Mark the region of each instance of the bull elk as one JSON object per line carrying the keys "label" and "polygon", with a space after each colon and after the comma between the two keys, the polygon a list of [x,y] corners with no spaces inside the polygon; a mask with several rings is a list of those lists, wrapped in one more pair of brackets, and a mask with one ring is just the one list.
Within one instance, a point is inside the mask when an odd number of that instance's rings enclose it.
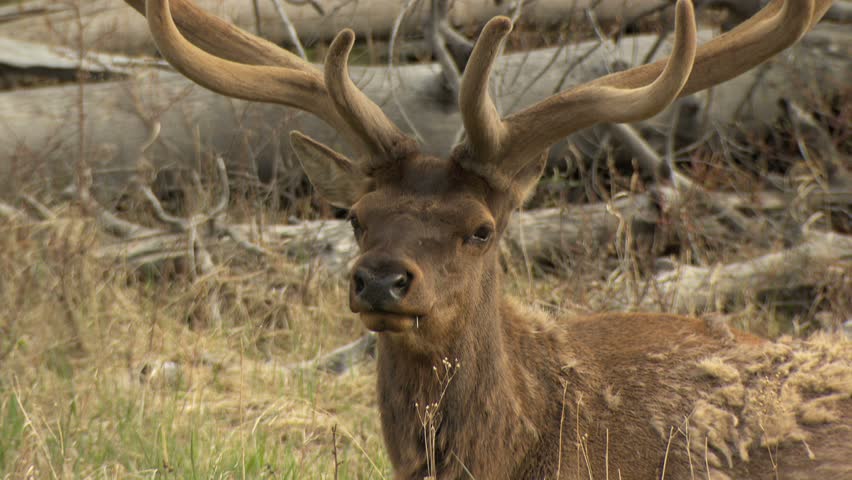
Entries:
{"label": "bull elk", "polygon": [[[693,479],[852,479],[852,356],[847,341],[823,335],[800,341],[771,342],[693,318],[662,314],[605,314],[581,318],[554,318],[519,304],[502,293],[498,244],[512,212],[520,206],[541,175],[547,148],[566,135],[602,122],[632,122],[655,115],[676,99],[735,77],[799,40],[831,6],[828,0],[775,0],[735,29],[697,48],[693,5],[687,0],[677,1],[673,52],[667,60],[608,75],[558,94],[502,119],[486,88],[492,65],[512,25],[507,17],[492,18],[482,30],[464,74],[459,101],[467,138],[445,159],[425,155],[350,79],[347,63],[356,35],[346,28],[331,43],[322,72],[289,52],[205,13],[186,0],[147,0],[144,10],[159,51],[178,70],[198,84],[228,96],[287,105],[314,114],[342,133],[360,154],[351,159],[296,131],[291,134],[292,145],[315,189],[334,205],[348,208],[360,251],[350,275],[349,304],[369,329],[378,333],[378,399],[384,438],[397,479],[552,479],[556,478]],[[436,381],[435,368],[448,360],[454,364],[446,382]]]}

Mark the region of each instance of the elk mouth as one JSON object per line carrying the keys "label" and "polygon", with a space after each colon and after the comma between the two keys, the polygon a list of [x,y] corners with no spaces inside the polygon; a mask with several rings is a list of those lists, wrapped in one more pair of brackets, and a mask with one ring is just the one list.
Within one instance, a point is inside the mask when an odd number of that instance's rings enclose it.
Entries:
{"label": "elk mouth", "polygon": [[422,326],[426,317],[423,315],[419,315],[379,311],[369,311],[360,313],[361,320],[368,329],[374,332],[402,333]]}

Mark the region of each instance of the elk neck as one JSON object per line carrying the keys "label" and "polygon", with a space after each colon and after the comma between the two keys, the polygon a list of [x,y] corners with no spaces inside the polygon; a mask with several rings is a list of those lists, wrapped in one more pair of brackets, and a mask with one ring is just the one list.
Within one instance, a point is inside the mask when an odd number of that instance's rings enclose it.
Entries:
{"label": "elk neck", "polygon": [[[408,334],[379,333],[378,394],[384,437],[399,478],[423,478],[426,474],[424,436],[425,408],[428,404],[434,415],[437,471],[459,473],[446,478],[463,478],[464,471],[473,468],[476,478],[498,478],[521,467],[513,464],[539,445],[558,445],[558,439],[543,439],[536,426],[549,422],[558,422],[561,413],[560,362],[564,348],[561,334],[543,313],[541,325],[531,327],[517,318],[531,313],[502,291],[502,273],[495,248],[494,257],[483,274],[480,290],[456,299],[456,316],[451,323],[461,328],[426,348]],[[507,445],[512,454],[496,459],[491,453],[498,451],[507,452]]]}

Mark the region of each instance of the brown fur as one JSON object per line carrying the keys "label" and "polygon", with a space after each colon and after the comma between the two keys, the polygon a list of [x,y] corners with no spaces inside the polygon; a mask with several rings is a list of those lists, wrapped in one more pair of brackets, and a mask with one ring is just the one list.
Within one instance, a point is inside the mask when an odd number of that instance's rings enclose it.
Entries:
{"label": "brown fur", "polygon": [[[491,64],[512,23],[505,17],[490,21],[475,49],[461,87],[461,109],[469,138],[446,160],[424,156],[349,79],[346,62],[355,34],[345,29],[330,46],[324,75],[291,54],[186,6],[180,23],[200,44],[247,62],[230,64],[191,45],[171,23],[166,0],[147,0],[149,22],[163,56],[196,81],[225,94],[248,99],[279,102],[312,112],[345,134],[362,153],[356,163],[299,134],[291,137],[304,169],[319,192],[335,205],[350,206],[360,253],[353,270],[350,306],[368,327],[379,332],[378,395],[386,445],[398,479],[419,480],[429,475],[442,479],[478,478],[482,480],[563,478],[684,479],[852,479],[852,356],[847,340],[822,336],[801,342],[768,343],[716,323],[665,314],[607,314],[581,318],[556,319],[525,308],[503,296],[497,245],[510,217],[539,179],[549,142],[599,121],[630,121],[651,115],[677,96],[701,90],[747,70],[799,38],[830,7],[830,0],[786,3],[776,0],[737,30],[696,50],[691,4],[680,0],[673,59],[621,72],[550,98],[501,120],[486,90]],[[233,49],[215,47],[224,39],[234,44]],[[434,472],[427,445],[434,445]],[[259,68],[258,64],[282,65],[287,68]]]}
{"label": "brown fur", "polygon": [[[362,227],[360,263],[379,254],[416,266],[416,280],[392,317],[420,317],[398,330],[379,329],[378,395],[386,444],[398,479],[422,479],[429,474],[422,421],[424,405],[438,404],[436,446],[437,478],[519,479],[540,478],[596,478],[660,478],[665,464],[665,478],[775,478],[774,463],[783,478],[809,478],[816,470],[833,479],[850,473],[852,453],[852,353],[846,340],[821,335],[808,341],[771,343],[712,322],[665,314],[612,314],[560,319],[527,309],[502,294],[496,239],[482,250],[467,248],[460,239],[483,222],[493,221],[501,232],[518,197],[513,192],[497,193],[451,162],[415,156],[377,180],[374,189],[352,207]],[[436,376],[445,361],[458,365],[448,385]]]}

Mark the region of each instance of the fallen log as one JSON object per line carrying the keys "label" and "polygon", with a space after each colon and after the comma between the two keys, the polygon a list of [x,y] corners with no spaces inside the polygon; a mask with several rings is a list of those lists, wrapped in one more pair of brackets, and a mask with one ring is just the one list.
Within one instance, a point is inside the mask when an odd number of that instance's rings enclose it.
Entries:
{"label": "fallen log", "polygon": [[0,37],[0,64],[17,69],[28,69],[37,68],[53,70],[85,71],[91,73],[104,73],[128,75],[132,74],[140,68],[155,68],[170,69],[165,61],[149,57],[131,57],[124,55],[95,52],[85,52],[81,59],[78,50],[62,46],[50,46],[46,44],[23,41],[18,39]]}
{"label": "fallen log", "polygon": [[[221,154],[238,173],[254,178],[275,163],[282,180],[299,181],[302,175],[283,135],[291,129],[299,129],[324,142],[346,151],[333,131],[316,119],[276,105],[254,104],[225,98],[196,86],[177,74],[146,70],[127,80],[87,85],[82,91],[75,85],[0,93],[0,199],[17,195],[22,188],[51,190],[54,185],[66,185],[80,149],[81,130],[78,121],[82,116],[83,152],[95,175],[95,194],[103,201],[112,202],[122,194],[140,166],[141,152],[153,168],[197,168],[197,159],[208,153]],[[819,28],[794,48],[755,70],[717,87],[709,96],[699,98],[694,121],[683,121],[689,137],[699,136],[708,129],[724,131],[732,126],[754,130],[764,128],[784,112],[777,100],[790,97],[805,104],[815,85],[823,96],[846,85],[838,72],[849,71],[851,33],[838,28]],[[506,112],[517,110],[554,92],[603,74],[615,64],[631,64],[633,59],[641,59],[656,41],[655,35],[625,38],[617,45],[587,42],[565,48],[504,55],[496,64],[499,103]],[[386,67],[352,67],[352,76],[369,97],[382,106],[392,121],[419,137],[429,153],[446,154],[457,138],[461,125],[454,98],[442,87],[442,73],[437,63],[396,67],[390,77]],[[644,134],[665,138],[669,111],[637,126]],[[576,144],[594,147],[600,143],[593,130],[571,138]],[[153,131],[160,131],[151,145]],[[568,71],[553,65],[569,65]],[[407,112],[408,124],[401,112]]]}
{"label": "fallen log", "polygon": [[[69,46],[78,46],[78,25],[84,25],[82,41],[86,48],[117,52],[130,55],[153,54],[155,50],[145,20],[121,0],[87,0],[79,3],[79,20],[72,2],[39,2],[28,10],[26,2],[19,7],[6,7],[0,13],[0,35],[26,40]],[[309,2],[282,2],[286,14],[304,40],[329,40],[343,27],[353,28],[360,37],[387,38],[404,4],[398,0],[313,0]],[[525,3],[523,19],[541,27],[561,22],[591,6],[599,19],[610,20],[635,14],[659,2],[655,0],[642,0],[627,2],[623,0],[580,0],[569,2],[558,0],[539,0]],[[272,1],[260,1],[256,17],[252,1],[234,0],[194,0],[200,7],[221,17],[247,31],[256,32],[259,23],[261,35],[273,42],[287,44],[287,32]],[[479,25],[495,15],[508,13],[511,4],[490,0],[455,0],[448,19],[455,26]],[[427,1],[421,7],[412,9],[406,21],[414,28],[422,26],[429,14]],[[144,0],[129,0],[136,9],[144,10]],[[177,9],[181,7],[180,2],[174,2]]]}
{"label": "fallen log", "polygon": [[[531,258],[548,260],[573,253],[578,249],[592,249],[609,246],[623,220],[652,226],[657,219],[656,208],[650,195],[637,195],[605,203],[526,211],[518,213],[507,229],[505,240],[508,248],[519,251],[523,249]],[[357,248],[348,222],[341,220],[304,221],[296,225],[268,225],[261,228],[251,224],[228,224],[228,230],[273,254],[293,256],[299,258],[319,258],[330,272],[341,273],[348,269],[348,263],[354,256]],[[182,257],[186,254],[186,234],[164,231],[147,231],[129,238],[122,238],[94,250],[95,257],[106,259],[116,259],[134,268]],[[216,236],[205,240],[209,247],[229,248],[234,239]]]}
{"label": "fallen log", "polygon": [[650,280],[658,294],[649,300],[658,305],[660,301],[669,306],[666,311],[685,313],[698,313],[708,311],[724,311],[734,304],[756,298],[764,292],[818,284],[829,267],[852,268],[852,237],[832,232],[810,232],[805,234],[804,241],[797,246],[740,262],[708,267],[681,265],[672,270],[660,273]]}
{"label": "fallen log", "polygon": [[[523,211],[516,213],[507,228],[504,238],[505,247],[514,252],[524,252],[532,260],[550,261],[592,251],[609,252],[620,231],[629,228],[637,235],[655,235],[660,227],[660,202],[669,201],[665,195],[647,193],[620,197],[610,202]],[[287,255],[297,258],[319,258],[327,270],[338,274],[348,270],[348,262],[353,258],[357,248],[347,220],[326,220],[306,221],[293,225],[278,225],[232,224],[227,226],[230,236],[216,236],[205,241],[212,247],[231,249],[234,241],[242,239],[252,245],[259,245],[263,251],[253,251],[258,254]],[[169,232],[149,230],[95,249],[95,256],[106,259],[118,259],[132,266],[140,266],[184,256],[186,236]],[[773,210],[788,207],[794,199],[775,194],[764,194],[765,202],[747,200],[748,195],[712,193],[716,202],[744,210]],[[691,228],[704,231],[719,228],[713,218],[691,218]]]}

